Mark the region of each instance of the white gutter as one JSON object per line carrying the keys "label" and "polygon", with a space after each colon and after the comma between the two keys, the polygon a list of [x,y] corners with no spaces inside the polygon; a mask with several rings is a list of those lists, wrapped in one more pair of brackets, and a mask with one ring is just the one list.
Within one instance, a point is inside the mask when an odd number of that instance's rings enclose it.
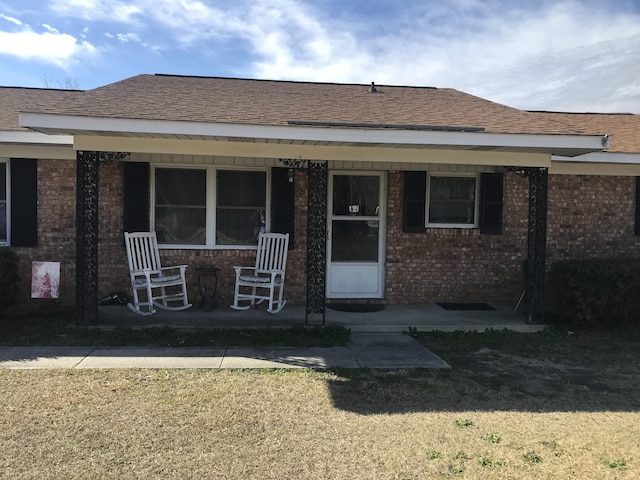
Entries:
{"label": "white gutter", "polygon": [[54,145],[73,146],[73,137],[70,135],[48,135],[43,133],[32,131],[0,131],[0,143],[20,144],[39,145]]}
{"label": "white gutter", "polygon": [[640,164],[640,153],[626,153],[604,152],[593,152],[574,157],[571,157],[552,155],[552,162],[597,163],[626,164]]}
{"label": "white gutter", "polygon": [[197,122],[74,116],[37,113],[19,113],[19,125],[33,130],[53,133],[87,134],[91,135],[125,133],[134,134],[240,138],[256,138],[270,140],[373,144],[432,145],[453,145],[463,147],[540,148],[549,150],[558,149],[575,149],[598,150],[608,147],[608,136],[521,134],[500,134],[480,132],[438,131],[381,129],[363,128],[333,128],[310,126],[279,126]]}

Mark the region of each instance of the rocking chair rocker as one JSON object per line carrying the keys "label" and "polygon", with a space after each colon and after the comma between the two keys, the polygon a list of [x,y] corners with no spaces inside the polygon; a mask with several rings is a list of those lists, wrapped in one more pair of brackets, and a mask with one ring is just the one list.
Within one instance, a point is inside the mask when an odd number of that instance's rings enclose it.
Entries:
{"label": "rocking chair rocker", "polygon": [[[125,240],[133,298],[133,303],[128,304],[129,309],[139,315],[146,316],[156,313],[155,307],[173,311],[183,310],[192,306],[188,303],[185,272],[187,265],[182,265],[165,267],[161,266],[156,234],[155,232],[140,232],[132,233],[124,232]],[[141,301],[138,291],[145,291],[146,301]]]}
{"label": "rocking chair rocker", "polygon": [[[283,292],[288,248],[289,234],[264,233],[259,235],[255,267],[234,267],[236,275],[234,302],[230,307],[239,310],[247,310],[267,300],[269,304],[267,311],[273,314],[279,312],[285,306],[286,302],[283,298]],[[245,305],[240,305],[240,302],[250,302]]]}

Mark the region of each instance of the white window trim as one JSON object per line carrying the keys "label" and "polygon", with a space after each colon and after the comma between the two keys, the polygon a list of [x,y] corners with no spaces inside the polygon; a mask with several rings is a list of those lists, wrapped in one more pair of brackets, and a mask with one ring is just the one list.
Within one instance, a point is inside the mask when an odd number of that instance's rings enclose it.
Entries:
{"label": "white window trim", "polygon": [[9,246],[11,237],[11,184],[10,180],[11,176],[10,167],[10,161],[4,158],[0,158],[0,163],[5,164],[6,166],[6,183],[5,187],[6,195],[6,202],[5,206],[6,210],[6,239],[4,240],[0,239],[0,246]]}
{"label": "white window trim", "polygon": [[[442,173],[427,174],[426,202],[425,215],[425,226],[428,228],[445,228],[468,229],[478,228],[479,224],[479,200],[480,174],[451,173],[441,172]],[[435,177],[462,177],[475,178],[476,182],[475,186],[474,211],[474,223],[435,223],[429,222],[430,202],[431,178]]]}
{"label": "white window trim", "polygon": [[205,202],[206,208],[206,243],[201,245],[183,244],[172,244],[164,243],[158,245],[159,249],[180,249],[201,250],[205,249],[218,250],[255,250],[258,245],[215,245],[215,231],[217,211],[216,207],[217,189],[216,172],[221,170],[234,171],[254,171],[266,173],[266,208],[265,213],[267,222],[266,227],[270,232],[271,204],[271,168],[265,167],[258,168],[252,167],[203,165],[151,164],[151,170],[150,191],[151,189],[150,222],[151,228],[155,230],[155,208],[156,204],[155,177],[156,169],[168,168],[175,169],[189,169],[206,170],[206,198]]}

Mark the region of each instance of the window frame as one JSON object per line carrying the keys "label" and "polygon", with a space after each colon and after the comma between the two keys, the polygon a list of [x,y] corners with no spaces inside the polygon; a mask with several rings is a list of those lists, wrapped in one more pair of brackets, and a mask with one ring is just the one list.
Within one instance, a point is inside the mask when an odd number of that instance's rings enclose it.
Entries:
{"label": "window frame", "polygon": [[11,184],[10,177],[11,179],[10,166],[11,162],[6,158],[0,158],[0,164],[5,164],[5,191],[6,195],[5,202],[5,216],[6,238],[4,239],[0,238],[0,246],[11,246]]}
{"label": "window frame", "polygon": [[156,164],[151,164],[150,179],[150,223],[151,229],[155,230],[156,220],[155,216],[156,206],[156,169],[187,169],[204,170],[206,177],[205,181],[206,189],[205,209],[206,207],[205,244],[191,244],[159,243],[158,248],[163,249],[187,249],[238,250],[247,250],[256,249],[258,245],[222,244],[216,244],[217,207],[217,171],[252,171],[265,173],[265,206],[266,228],[270,232],[271,208],[271,168],[265,167],[246,167],[232,166],[198,165]]}
{"label": "window frame", "polygon": [[[452,173],[445,172],[441,173],[428,173],[426,181],[425,220],[425,228],[446,228],[469,229],[479,228],[480,198],[480,174],[474,173]],[[441,178],[443,177],[448,178],[462,177],[475,179],[474,202],[474,219],[473,223],[450,223],[430,222],[431,192],[431,178]]]}

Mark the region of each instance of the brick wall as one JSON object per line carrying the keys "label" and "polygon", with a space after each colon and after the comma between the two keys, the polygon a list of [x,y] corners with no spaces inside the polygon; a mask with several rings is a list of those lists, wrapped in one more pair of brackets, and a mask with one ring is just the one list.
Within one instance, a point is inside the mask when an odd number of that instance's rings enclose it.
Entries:
{"label": "brick wall", "polygon": [[635,196],[636,182],[635,177],[613,177],[552,175],[549,182],[549,210],[547,256],[549,265],[558,260],[594,257],[606,258],[640,256],[640,236],[634,235],[635,215]]}
{"label": "brick wall", "polygon": [[20,258],[19,271],[20,280],[19,299],[21,303],[29,303],[31,294],[31,265],[33,261],[48,261],[61,263],[60,301],[63,305],[74,305],[75,299],[75,162],[71,160],[39,160],[37,169],[38,209],[38,246],[33,248],[15,248]]}
{"label": "brick wall", "polygon": [[[523,288],[522,266],[527,254],[528,180],[513,174],[504,174],[504,193],[503,233],[499,235],[483,235],[474,229],[428,229],[423,233],[402,233],[403,173],[396,170],[388,173],[388,205],[386,285],[384,300],[388,303],[429,303],[447,301],[485,302],[511,304],[516,303]],[[561,259],[587,257],[640,256],[640,237],[634,235],[635,177],[549,176],[548,266]],[[60,261],[62,269],[61,302],[72,305],[75,297],[75,160],[40,160],[38,164],[38,248],[16,248],[20,257],[21,299],[27,301],[30,295],[31,261]],[[129,290],[128,270],[122,234],[123,190],[123,163],[115,162],[100,166],[99,254],[100,261],[98,295],[103,296],[113,291]],[[220,268],[217,298],[221,304],[231,304],[233,297],[234,265],[251,265],[255,258],[255,250],[207,250],[175,249],[161,251],[163,264],[188,264],[189,297],[194,305],[199,299],[196,267],[201,263],[216,263]],[[304,304],[306,292],[306,230],[307,180],[304,172],[295,172],[295,221],[294,248],[289,253],[285,296],[292,303]]]}
{"label": "brick wall", "polygon": [[526,230],[528,210],[527,180],[514,175],[504,175],[504,198],[503,235],[481,235],[477,229],[450,229],[430,228],[422,233],[403,233],[402,225],[403,172],[390,172],[388,184],[387,267],[385,299],[389,303],[428,303],[454,301],[475,302],[516,303],[522,290],[522,265],[526,257]]}

